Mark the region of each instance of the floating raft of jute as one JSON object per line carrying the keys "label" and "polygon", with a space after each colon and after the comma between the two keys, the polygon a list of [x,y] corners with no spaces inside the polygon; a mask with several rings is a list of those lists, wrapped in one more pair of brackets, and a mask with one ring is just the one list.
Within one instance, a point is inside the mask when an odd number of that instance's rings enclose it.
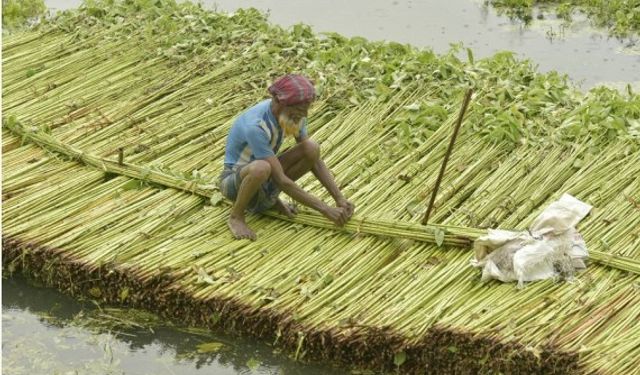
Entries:
{"label": "floating raft of jute", "polygon": [[[289,350],[297,359],[326,360],[340,365],[406,373],[561,373],[574,372],[631,373],[640,367],[640,189],[640,96],[601,88],[580,94],[556,73],[539,74],[528,62],[516,61],[508,52],[475,62],[470,50],[464,63],[455,51],[441,56],[404,45],[345,38],[332,33],[319,37],[300,24],[287,31],[270,25],[254,10],[229,15],[209,12],[191,4],[131,2],[108,5],[97,0],[79,11],[65,13],[34,28],[4,36],[3,44],[3,270],[8,273],[20,271],[71,294],[89,296],[99,301],[146,308],[190,324],[253,334]],[[248,218],[260,238],[255,242],[233,240],[226,227],[228,205],[212,187],[221,168],[226,134],[237,113],[265,97],[266,86],[272,79],[293,70],[313,77],[321,93],[310,118],[310,132],[346,195],[357,204],[356,217],[343,229],[334,228],[316,214],[304,212],[291,222],[272,214]],[[514,285],[480,281],[478,272],[469,266],[471,241],[490,227],[525,229],[543,208],[566,192],[594,206],[593,212],[578,226],[595,261],[572,282],[542,281],[518,290]],[[429,226],[419,225],[440,166],[463,93],[471,85],[476,93],[455,146]],[[300,181],[303,187],[325,200],[330,198],[310,175]],[[118,163],[119,148],[124,150],[124,163]]]}

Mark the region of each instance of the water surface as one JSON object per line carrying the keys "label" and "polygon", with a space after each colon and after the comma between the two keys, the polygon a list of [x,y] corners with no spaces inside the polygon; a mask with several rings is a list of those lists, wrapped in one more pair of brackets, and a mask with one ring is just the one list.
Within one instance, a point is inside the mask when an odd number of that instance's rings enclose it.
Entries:
{"label": "water surface", "polygon": [[297,362],[267,344],[251,339],[209,332],[205,330],[173,325],[152,314],[132,310],[112,309],[105,306],[98,306],[89,300],[77,301],[53,289],[34,286],[20,277],[13,277],[2,281],[2,375],[71,374],[75,375],[84,374],[171,375],[175,374],[194,375],[202,374],[231,375],[239,374],[318,375],[349,374],[345,371],[326,366]]}

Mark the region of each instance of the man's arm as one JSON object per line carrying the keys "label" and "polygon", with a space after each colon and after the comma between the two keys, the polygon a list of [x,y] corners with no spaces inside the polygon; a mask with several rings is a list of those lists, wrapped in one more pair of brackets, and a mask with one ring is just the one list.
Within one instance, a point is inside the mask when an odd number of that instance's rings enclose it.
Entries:
{"label": "man's arm", "polygon": [[340,207],[335,208],[329,206],[317,198],[305,191],[286,175],[278,158],[273,156],[263,159],[271,165],[271,177],[276,185],[285,193],[290,196],[295,200],[305,205],[318,211],[337,225],[343,226],[349,217],[344,209]]}
{"label": "man's arm", "polygon": [[340,200],[344,200],[345,198],[342,193],[338,187],[332,174],[322,159],[318,159],[312,168],[312,172],[321,183],[327,190],[336,202]]}
{"label": "man's arm", "polygon": [[[319,158],[312,168],[312,172],[334,199],[338,207],[342,207],[346,212],[348,219],[352,216],[355,208],[353,204],[345,198],[340,189],[339,189],[331,172],[321,158]],[[300,143],[308,139],[306,132],[296,139],[297,143]]]}

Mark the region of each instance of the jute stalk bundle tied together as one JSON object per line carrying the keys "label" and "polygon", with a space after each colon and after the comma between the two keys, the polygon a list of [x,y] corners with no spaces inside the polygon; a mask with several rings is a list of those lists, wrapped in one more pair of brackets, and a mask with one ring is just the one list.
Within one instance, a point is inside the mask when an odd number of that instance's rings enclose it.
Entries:
{"label": "jute stalk bundle tied together", "polygon": [[[268,211],[266,215],[291,222],[322,228],[342,231],[355,234],[364,234],[388,237],[394,237],[436,244],[463,247],[470,247],[474,240],[486,234],[485,230],[480,229],[441,225],[420,225],[354,217],[342,228],[338,228],[321,215],[312,213],[300,213],[292,219],[272,211]],[[215,188],[202,186],[193,181],[188,181],[133,164],[96,157],[59,142],[52,137],[43,133],[28,132],[14,119],[10,119],[7,124],[7,128],[17,135],[51,151],[57,152],[79,162],[101,170],[106,173],[112,173],[175,189],[193,193],[209,199],[217,192]],[[623,256],[595,251],[591,251],[591,258],[597,262],[610,267],[640,275],[640,261]]]}

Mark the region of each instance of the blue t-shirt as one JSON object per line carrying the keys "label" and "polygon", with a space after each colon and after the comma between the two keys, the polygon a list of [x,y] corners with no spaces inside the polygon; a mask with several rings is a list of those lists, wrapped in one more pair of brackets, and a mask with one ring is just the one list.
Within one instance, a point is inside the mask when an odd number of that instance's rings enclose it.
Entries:
{"label": "blue t-shirt", "polygon": [[[225,166],[233,167],[247,164],[257,159],[264,159],[276,155],[282,143],[283,139],[284,133],[271,110],[271,99],[267,99],[250,108],[241,114],[234,122],[228,135],[225,152]],[[307,134],[307,124],[305,119],[301,127],[298,139],[306,138]]]}

